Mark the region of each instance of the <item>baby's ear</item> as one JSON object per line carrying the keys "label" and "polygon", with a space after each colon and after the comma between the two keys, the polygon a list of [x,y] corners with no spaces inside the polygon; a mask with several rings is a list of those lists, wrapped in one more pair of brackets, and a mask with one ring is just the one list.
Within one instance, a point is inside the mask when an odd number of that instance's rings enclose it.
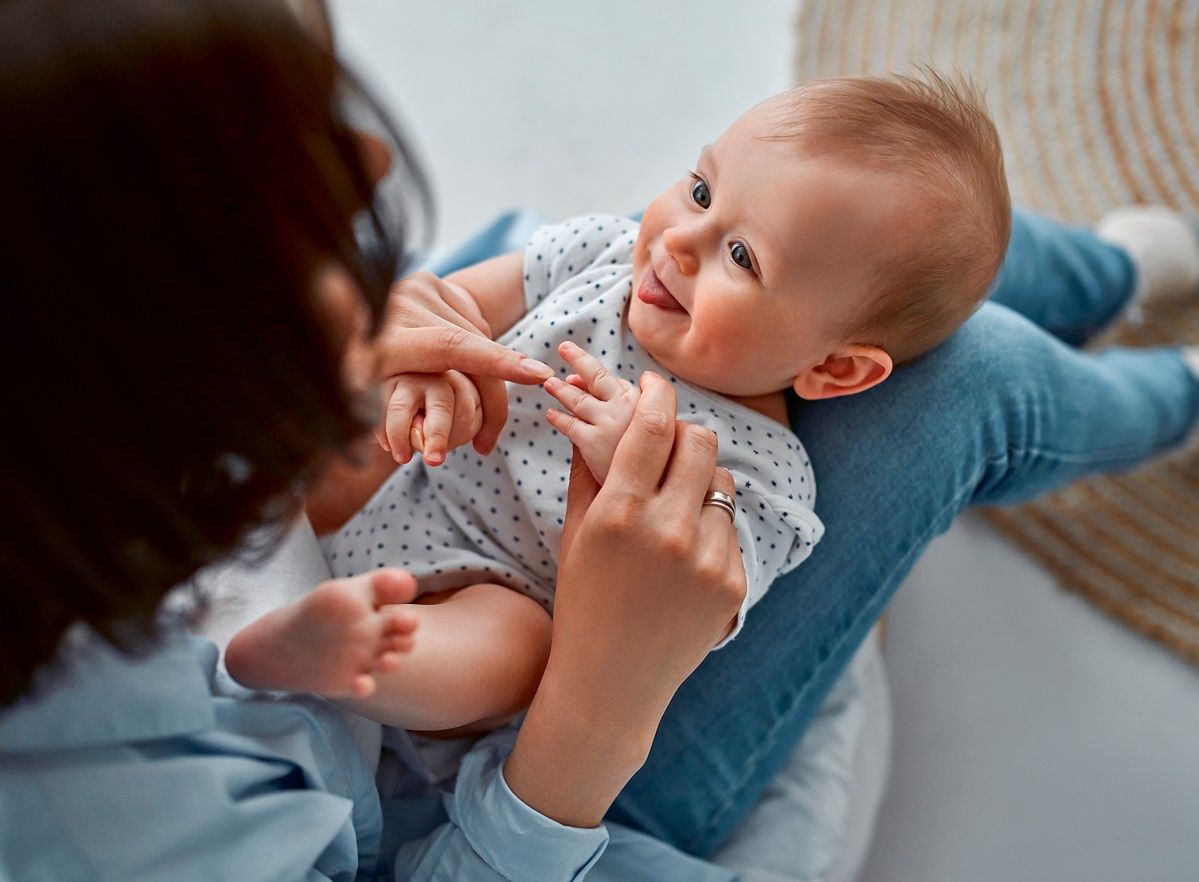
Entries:
{"label": "baby's ear", "polygon": [[848,345],[840,347],[819,364],[810,368],[794,378],[793,387],[798,396],[807,400],[818,400],[856,394],[877,385],[890,376],[893,366],[892,358],[878,346]]}

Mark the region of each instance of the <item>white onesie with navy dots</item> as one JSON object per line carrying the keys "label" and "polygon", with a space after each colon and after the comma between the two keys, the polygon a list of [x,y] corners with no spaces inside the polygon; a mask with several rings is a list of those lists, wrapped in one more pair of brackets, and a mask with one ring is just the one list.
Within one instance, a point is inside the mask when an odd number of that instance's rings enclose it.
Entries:
{"label": "white onesie with navy dots", "polygon": [[[634,381],[646,370],[656,371],[675,384],[680,418],[710,427],[719,436],[719,463],[731,472],[737,485],[737,532],[746,567],[748,592],[731,639],[739,631],[747,609],[761,598],[775,578],[804,561],[824,529],[813,510],[815,487],[809,460],[800,442],[788,429],[748,408],[670,375],[647,354],[630,334],[625,315],[632,284],[632,250],[638,224],[625,218],[595,215],[537,229],[524,253],[526,314],[499,342],[553,365],[561,377],[571,372],[555,351],[560,342],[569,338],[601,361],[615,375]],[[442,466],[432,469],[417,460],[397,470],[360,512],[324,544],[334,576],[344,577],[385,565],[410,570],[425,593],[492,580],[532,596],[551,611],[566,501],[571,444],[544,420],[544,410],[554,403],[543,389],[509,386],[509,419],[496,450],[485,459],[466,446],[450,453]]]}

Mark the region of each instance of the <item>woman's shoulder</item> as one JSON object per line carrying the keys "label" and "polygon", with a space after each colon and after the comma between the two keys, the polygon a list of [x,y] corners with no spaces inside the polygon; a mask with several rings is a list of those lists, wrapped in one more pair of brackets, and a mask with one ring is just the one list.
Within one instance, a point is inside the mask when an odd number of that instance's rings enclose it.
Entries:
{"label": "woman's shoulder", "polygon": [[217,654],[213,644],[171,629],[140,650],[120,651],[88,630],[80,628],[68,633],[56,660],[40,671],[29,694],[0,712],[0,752],[43,753],[177,737],[211,728],[216,722],[212,702],[212,678]]}
{"label": "woman's shoulder", "polygon": [[[237,694],[222,687],[215,646],[208,641],[171,631],[143,653],[124,654],[91,634],[73,634],[56,664],[37,678],[34,692],[0,713],[0,813],[7,835],[0,846],[0,877],[33,878],[48,859],[48,845],[54,846],[57,861],[81,861],[80,867],[65,866],[53,878],[81,878],[95,873],[85,867],[104,867],[103,876],[142,879],[155,860],[179,861],[183,879],[190,860],[196,878],[238,874],[273,851],[286,850],[283,836],[310,835],[328,843],[318,860],[326,869],[357,869],[360,856],[376,852],[380,821],[370,771],[353,763],[357,755],[336,711],[311,703]],[[22,811],[3,805],[11,796]],[[354,803],[348,817],[345,799]]]}

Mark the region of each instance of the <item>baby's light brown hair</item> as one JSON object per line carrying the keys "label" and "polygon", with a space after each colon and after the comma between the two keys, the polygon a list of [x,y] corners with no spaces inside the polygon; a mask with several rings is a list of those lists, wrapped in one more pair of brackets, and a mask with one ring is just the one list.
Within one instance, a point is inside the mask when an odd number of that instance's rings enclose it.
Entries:
{"label": "baby's light brown hair", "polygon": [[925,353],[950,336],[985,298],[1002,262],[1010,236],[1011,208],[999,137],[979,90],[967,79],[922,68],[915,74],[825,79],[801,85],[777,97],[779,138],[795,139],[809,155],[826,154],[894,174],[915,192],[910,223],[892,242],[879,243],[879,259],[863,308],[846,317],[845,342],[881,346],[897,365]]}

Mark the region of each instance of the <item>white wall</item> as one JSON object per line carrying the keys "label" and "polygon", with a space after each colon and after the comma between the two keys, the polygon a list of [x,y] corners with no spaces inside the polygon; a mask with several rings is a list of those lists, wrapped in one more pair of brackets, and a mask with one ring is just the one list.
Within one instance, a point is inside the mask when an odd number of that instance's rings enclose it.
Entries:
{"label": "white wall", "polygon": [[434,181],[440,215],[439,244],[456,241],[504,208],[530,207],[552,220],[587,211],[632,212],[692,167],[699,149],[749,106],[790,84],[795,0],[728,0],[570,2],[563,0],[400,2],[393,0],[334,0],[332,5],[344,52],[403,116],[416,138]]}

